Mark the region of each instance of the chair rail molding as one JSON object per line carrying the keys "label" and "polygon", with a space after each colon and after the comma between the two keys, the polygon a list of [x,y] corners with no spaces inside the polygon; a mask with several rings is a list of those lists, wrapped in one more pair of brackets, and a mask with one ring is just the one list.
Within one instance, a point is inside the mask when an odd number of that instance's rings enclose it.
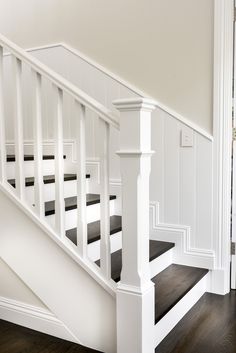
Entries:
{"label": "chair rail molding", "polygon": [[213,155],[213,195],[214,215],[213,220],[214,248],[216,255],[216,271],[214,271],[211,291],[220,294],[226,294],[230,289],[230,223],[231,201],[231,154],[232,132],[232,90],[233,46],[233,24],[234,0],[215,0],[214,21],[214,86],[213,109],[213,134],[214,138]]}

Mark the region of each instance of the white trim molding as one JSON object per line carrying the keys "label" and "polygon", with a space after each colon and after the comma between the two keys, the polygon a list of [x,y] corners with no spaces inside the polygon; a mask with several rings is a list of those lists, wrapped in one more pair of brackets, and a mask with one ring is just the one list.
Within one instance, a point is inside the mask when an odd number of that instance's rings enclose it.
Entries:
{"label": "white trim molding", "polygon": [[53,314],[47,309],[30,305],[22,302],[3,297],[0,297],[0,319],[11,322],[18,325],[60,338],[66,340],[77,343],[79,343],[77,339],[63,323]]}
{"label": "white trim molding", "polygon": [[206,249],[194,248],[191,245],[191,227],[186,225],[160,223],[159,218],[159,202],[150,201],[150,238],[153,240],[167,241],[174,242],[175,246],[173,254],[173,263],[185,265],[205,268],[210,269],[214,269],[215,265],[215,254],[213,250]]}
{"label": "white trim molding", "polygon": [[216,255],[216,271],[220,270],[224,270],[224,279],[221,283],[220,287],[218,282],[216,292],[220,294],[226,294],[230,289],[230,230],[231,196],[231,154],[232,132],[232,82],[233,60],[233,24],[234,4],[234,0],[215,0],[214,47],[214,98],[213,131],[214,140],[213,153],[213,197],[214,213],[213,222],[214,248]]}

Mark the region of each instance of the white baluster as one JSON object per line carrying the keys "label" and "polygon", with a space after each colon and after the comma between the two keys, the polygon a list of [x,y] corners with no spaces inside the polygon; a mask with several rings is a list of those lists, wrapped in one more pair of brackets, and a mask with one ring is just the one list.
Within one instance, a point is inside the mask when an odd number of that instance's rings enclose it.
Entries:
{"label": "white baluster", "polygon": [[6,182],[6,152],[5,133],[5,119],[4,102],[3,81],[3,47],[0,46],[0,179],[2,183]]}
{"label": "white baluster", "polygon": [[14,103],[14,111],[15,133],[15,175],[16,191],[20,199],[23,200],[25,197],[25,187],[24,164],[24,151],[23,128],[23,121],[22,98],[22,64],[20,60],[13,55],[12,57],[13,75],[13,81]]}
{"label": "white baluster", "polygon": [[54,118],[55,124],[55,227],[60,236],[64,239],[65,233],[65,213],[64,190],[64,170],[63,147],[63,93],[61,89],[54,85],[53,85],[55,101],[55,120]]}
{"label": "white baluster", "polygon": [[77,152],[77,241],[78,253],[84,258],[87,254],[87,226],[86,203],[86,146],[85,127],[86,115],[85,106],[76,101],[75,102],[75,108],[77,127],[77,138],[76,142]]}
{"label": "white baluster", "polygon": [[42,136],[42,94],[41,90],[42,80],[41,75],[33,70],[32,69],[33,89],[33,109],[34,131],[34,171],[35,169],[34,178],[34,189],[35,207],[36,211],[40,218],[43,218],[44,214],[44,204],[43,189],[44,185],[43,180],[43,160],[42,162],[43,157]]}
{"label": "white baluster", "polygon": [[100,267],[102,272],[107,279],[111,279],[111,260],[110,237],[110,206],[109,183],[109,146],[110,128],[108,123],[101,119],[100,120],[100,133],[99,135],[101,143],[100,154],[100,168],[101,192],[100,207],[101,213],[100,230],[101,234],[100,247]]}
{"label": "white baluster", "polygon": [[122,193],[122,266],[121,279],[117,289],[117,353],[130,352],[137,352],[154,353],[155,349],[153,339],[154,315],[154,286],[150,278],[149,253],[149,177],[152,151],[151,150],[151,112],[155,107],[153,102],[149,100],[140,98],[117,101],[113,103],[120,112],[120,150],[118,153],[121,159]]}

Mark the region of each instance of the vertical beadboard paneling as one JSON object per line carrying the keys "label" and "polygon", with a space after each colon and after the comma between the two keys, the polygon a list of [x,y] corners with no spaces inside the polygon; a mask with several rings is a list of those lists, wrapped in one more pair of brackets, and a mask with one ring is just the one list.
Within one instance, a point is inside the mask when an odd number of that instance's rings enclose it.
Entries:
{"label": "vertical beadboard paneling", "polygon": [[[197,165],[196,154],[195,152],[197,148],[196,143],[196,133],[194,136],[193,147],[180,147],[180,164],[179,168],[180,174],[180,191],[179,189],[180,201],[179,206],[180,218],[179,220],[180,224],[187,225],[191,227],[191,246],[194,247],[195,245],[196,214],[196,195],[197,191],[196,186],[196,179]],[[185,127],[181,123],[180,130],[180,135],[183,128],[190,130],[190,134],[192,129]]]}
{"label": "vertical beadboard paneling", "polygon": [[196,183],[196,231],[195,244],[196,248],[205,249],[212,249],[212,225],[211,221],[212,217],[212,155],[212,144],[200,135],[198,134],[196,139],[197,143],[196,160],[197,158]]}
{"label": "vertical beadboard paneling", "polygon": [[159,216],[161,222],[164,222],[164,199],[165,197],[164,190],[165,174],[164,169],[165,157],[164,148],[165,132],[164,125],[165,117],[165,113],[158,109],[156,109],[152,115],[152,149],[156,152],[152,157],[151,161],[152,165],[150,179],[150,188],[151,192],[150,195],[151,201],[157,201],[160,203]]}
{"label": "vertical beadboard paneling", "polygon": [[179,224],[179,187],[180,183],[179,178],[179,165],[180,151],[179,147],[180,141],[180,134],[179,123],[166,114],[165,113],[164,124],[164,133],[165,137],[164,144],[164,170],[165,176],[163,185],[165,194],[164,199],[164,222],[174,224]]}

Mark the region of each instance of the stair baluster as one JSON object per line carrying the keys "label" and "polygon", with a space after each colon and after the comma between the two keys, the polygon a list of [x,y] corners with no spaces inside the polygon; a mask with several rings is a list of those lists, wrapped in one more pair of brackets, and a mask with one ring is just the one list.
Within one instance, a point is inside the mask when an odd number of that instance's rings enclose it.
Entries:
{"label": "stair baluster", "polygon": [[15,136],[15,153],[16,163],[15,161],[16,167],[15,172],[16,192],[20,200],[23,201],[25,200],[25,186],[24,163],[24,148],[23,125],[23,118],[22,95],[22,61],[14,55],[12,55],[13,82],[14,112]]}
{"label": "stair baluster", "polygon": [[75,101],[75,109],[77,128],[77,138],[76,142],[77,152],[77,206],[77,246],[79,255],[83,257],[87,257],[87,242],[88,244],[87,235],[87,216],[86,207],[87,209],[86,200],[86,134],[85,129],[86,117],[86,113],[85,106],[77,101]]}
{"label": "stair baluster", "polygon": [[34,168],[35,172],[34,179],[34,201],[36,212],[42,220],[44,216],[44,200],[43,189],[44,185],[43,180],[43,157],[42,126],[42,78],[40,74],[33,70],[32,70],[33,96],[33,109],[34,131]]}
{"label": "stair baluster", "polygon": [[64,170],[63,147],[63,93],[62,89],[53,84],[54,98],[54,106],[55,112],[54,110],[55,117],[54,115],[55,131],[55,228],[59,235],[64,241],[65,237],[65,212],[64,189]]}
{"label": "stair baluster", "polygon": [[100,248],[100,255],[101,259],[100,263],[100,267],[103,274],[109,281],[111,277],[111,260],[110,237],[110,204],[109,181],[109,153],[110,125],[105,121],[99,118],[100,132],[100,177],[101,191],[100,202],[101,218],[100,229],[101,233]]}

